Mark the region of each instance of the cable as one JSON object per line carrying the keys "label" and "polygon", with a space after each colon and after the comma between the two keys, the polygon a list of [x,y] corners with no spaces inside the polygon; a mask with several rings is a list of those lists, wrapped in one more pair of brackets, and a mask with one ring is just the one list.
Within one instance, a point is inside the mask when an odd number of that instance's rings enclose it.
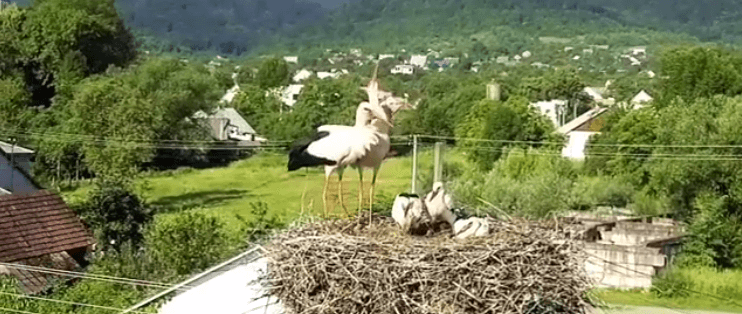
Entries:
{"label": "cable", "polygon": [[[12,268],[29,271],[59,275],[77,278],[82,278],[86,279],[97,280],[114,283],[151,287],[164,288],[170,288],[175,285],[158,282],[143,280],[111,276],[93,274],[55,269],[42,267],[11,263],[0,262],[0,265]],[[194,287],[184,286],[187,288],[192,288]]]}
{"label": "cable", "polygon": [[[81,306],[102,309],[112,311],[124,311],[125,309],[97,305],[60,300],[39,297],[19,294],[13,293],[4,292],[0,291],[0,294],[5,295],[24,298],[37,300],[57,303],[71,305]],[[152,314],[157,314],[152,312],[134,311],[130,311],[133,313]]]}
{"label": "cable", "polygon": [[24,311],[22,310],[17,310],[1,307],[0,306],[0,311],[6,311],[14,313],[31,314],[40,314],[40,313]]}

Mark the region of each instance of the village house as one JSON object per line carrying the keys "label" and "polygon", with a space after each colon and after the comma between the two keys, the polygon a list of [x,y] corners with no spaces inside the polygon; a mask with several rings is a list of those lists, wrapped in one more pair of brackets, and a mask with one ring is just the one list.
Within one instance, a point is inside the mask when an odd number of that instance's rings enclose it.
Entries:
{"label": "village house", "polygon": [[425,69],[427,66],[427,56],[425,55],[413,55],[410,60],[410,64],[417,67]]}
{"label": "village house", "polygon": [[0,195],[20,193],[31,193],[41,190],[41,186],[32,178],[30,174],[34,152],[29,149],[3,142],[0,142]]}
{"label": "village house", "polygon": [[233,108],[217,108],[213,113],[208,114],[200,110],[194,114],[194,118],[204,120],[213,138],[219,141],[236,141],[244,145],[252,145],[261,140],[257,136],[256,132],[242,116]]}
{"label": "village house", "polygon": [[607,108],[595,107],[557,129],[558,133],[566,135],[568,139],[567,146],[562,149],[562,156],[566,158],[581,160],[585,158],[585,148],[591,136],[599,133],[604,123],[602,115],[609,110]]}
{"label": "village house", "polygon": [[562,123],[563,113],[567,104],[566,100],[553,99],[548,101],[539,101],[531,104],[532,107],[538,108],[540,112],[544,115],[549,118],[556,127],[560,127]]}
{"label": "village house", "polygon": [[650,95],[643,90],[641,90],[638,94],[633,97],[630,101],[632,108],[637,109],[641,108],[647,103],[652,101],[653,99]]}
{"label": "village house", "polygon": [[94,240],[91,233],[80,219],[67,205],[60,196],[48,191],[38,191],[31,193],[0,196],[0,257],[0,276],[7,275],[17,278],[24,293],[35,294],[46,291],[53,281],[67,278],[45,272],[39,272],[33,267],[42,267],[65,271],[78,271],[87,265],[85,255],[94,249]]}
{"label": "village house", "polygon": [[240,89],[239,85],[236,84],[226,92],[220,100],[220,103],[227,104],[231,103],[234,99],[235,96],[239,93]]}
{"label": "village house", "polygon": [[294,82],[298,83],[304,80],[309,78],[313,74],[311,71],[304,69],[302,69],[295,74],[292,79]]}
{"label": "village house", "polygon": [[386,58],[391,58],[391,59],[395,58],[395,55],[393,54],[380,54],[379,56],[379,60],[388,59]]}
{"label": "village house", "polygon": [[330,78],[335,79],[339,77],[341,73],[333,72],[317,72],[317,77],[321,79]]}
{"label": "village house", "polygon": [[304,85],[300,84],[292,84],[282,89],[281,94],[281,100],[285,105],[289,107],[293,107],[298,100],[298,98]]}
{"label": "village house", "polygon": [[298,56],[284,56],[283,59],[288,63],[292,63],[297,64],[298,62]]}
{"label": "village house", "polygon": [[402,65],[397,65],[389,71],[393,74],[403,74],[412,75],[414,72],[414,66],[406,64],[400,64]]}

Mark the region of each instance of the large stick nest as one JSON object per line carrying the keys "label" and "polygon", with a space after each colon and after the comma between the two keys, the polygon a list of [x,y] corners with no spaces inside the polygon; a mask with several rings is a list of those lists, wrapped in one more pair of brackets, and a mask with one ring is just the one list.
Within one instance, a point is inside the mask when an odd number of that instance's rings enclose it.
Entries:
{"label": "large stick nest", "polygon": [[269,293],[279,298],[289,312],[298,313],[585,313],[587,304],[582,299],[590,283],[583,270],[583,258],[576,243],[557,222],[502,221],[490,220],[493,231],[489,236],[477,238],[453,239],[449,233],[443,232],[430,237],[419,237],[401,234],[399,228],[390,218],[376,216],[370,228],[367,215],[364,219],[329,221],[308,224],[275,236],[266,247],[269,266]]}

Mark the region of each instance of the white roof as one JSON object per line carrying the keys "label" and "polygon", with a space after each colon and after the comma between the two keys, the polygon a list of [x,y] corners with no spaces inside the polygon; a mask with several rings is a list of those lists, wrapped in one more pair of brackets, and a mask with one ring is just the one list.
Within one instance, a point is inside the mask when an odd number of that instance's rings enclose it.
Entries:
{"label": "white roof", "polygon": [[298,56],[284,56],[283,59],[288,63],[298,63]]}
{"label": "white roof", "polygon": [[558,129],[557,132],[564,134],[568,133],[572,131],[581,125],[593,118],[608,110],[608,108],[595,107],[573,120],[567,123]]}
{"label": "white roof", "polygon": [[582,90],[586,93],[594,100],[603,100],[602,93],[604,89],[605,88],[598,87],[586,87]]}
{"label": "white roof", "polygon": [[12,152],[15,154],[33,154],[34,152],[35,151],[16,145],[12,145],[12,144],[0,141],[0,149],[2,149],[4,153],[9,154]]}
{"label": "white roof", "polygon": [[293,81],[298,82],[299,82],[310,77],[312,74],[312,72],[305,69],[303,69],[299,71],[293,76]]}
{"label": "white roof", "polygon": [[410,64],[420,67],[425,67],[427,63],[427,56],[425,55],[414,55],[411,57]]}
{"label": "white roof", "polygon": [[653,100],[653,98],[643,90],[641,90],[636,96],[632,98],[631,103],[639,103],[648,102]]}
{"label": "white roof", "polygon": [[339,77],[340,73],[322,72],[317,72],[317,74],[318,78],[322,79],[330,77],[332,78],[336,78]]}
{"label": "white roof", "polygon": [[379,60],[385,59],[388,58],[393,58],[396,56],[392,54],[380,54],[379,56]]}
{"label": "white roof", "polygon": [[237,85],[235,85],[227,91],[227,93],[221,98],[220,102],[231,103],[234,98],[239,91],[240,91],[240,87]]}

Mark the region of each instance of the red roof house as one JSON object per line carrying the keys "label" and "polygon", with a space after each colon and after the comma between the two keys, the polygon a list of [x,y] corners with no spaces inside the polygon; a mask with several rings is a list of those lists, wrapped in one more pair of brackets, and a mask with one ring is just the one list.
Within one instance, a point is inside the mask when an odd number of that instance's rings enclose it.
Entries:
{"label": "red roof house", "polygon": [[40,191],[28,194],[0,195],[0,274],[11,275],[19,279],[22,289],[27,293],[37,293],[45,291],[54,276],[48,272],[39,272],[36,267],[50,268],[69,271],[79,270],[85,263],[84,256],[92,248],[94,241],[92,235],[79,218],[58,195],[48,191]]}

